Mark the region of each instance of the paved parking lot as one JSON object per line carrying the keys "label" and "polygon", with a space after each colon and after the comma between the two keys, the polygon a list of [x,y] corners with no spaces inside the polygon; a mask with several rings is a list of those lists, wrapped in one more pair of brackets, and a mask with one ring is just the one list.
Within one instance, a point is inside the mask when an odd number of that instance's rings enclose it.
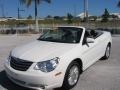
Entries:
{"label": "paved parking lot", "polygon": [[[113,42],[111,56],[109,60],[103,61],[99,61],[97,62],[85,71],[83,73],[80,77],[80,79],[76,87],[71,90],[120,90],[120,56],[120,36],[114,36],[113,38]],[[40,36],[38,35],[19,36],[13,35],[6,36],[0,35],[0,90],[29,90],[29,89],[21,87],[11,82],[6,76],[4,70],[4,62],[8,55],[10,50],[19,45],[21,45],[27,43],[36,39],[36,38]],[[55,90],[60,90],[58,89],[57,89]]]}

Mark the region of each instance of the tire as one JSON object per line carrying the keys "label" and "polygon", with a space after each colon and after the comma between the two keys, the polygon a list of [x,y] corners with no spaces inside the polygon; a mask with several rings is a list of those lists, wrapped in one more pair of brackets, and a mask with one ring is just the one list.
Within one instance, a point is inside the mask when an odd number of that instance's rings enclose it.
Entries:
{"label": "tire", "polygon": [[68,66],[65,76],[62,87],[63,90],[68,90],[74,87],[77,83],[79,79],[80,75],[82,71],[81,72],[80,65],[75,61],[74,61]]}
{"label": "tire", "polygon": [[103,55],[102,60],[107,60],[110,56],[111,49],[111,45],[109,43],[106,48],[106,50],[104,56]]}

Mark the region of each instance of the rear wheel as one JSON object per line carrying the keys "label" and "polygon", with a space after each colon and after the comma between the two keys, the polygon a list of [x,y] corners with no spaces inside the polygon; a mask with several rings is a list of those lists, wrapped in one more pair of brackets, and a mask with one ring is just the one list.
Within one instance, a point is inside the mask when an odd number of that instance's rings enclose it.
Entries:
{"label": "rear wheel", "polygon": [[68,68],[66,72],[63,84],[62,88],[66,90],[68,90],[74,87],[77,83],[78,82],[81,71],[80,66],[76,61],[73,61],[68,67]]}
{"label": "rear wheel", "polygon": [[102,60],[107,60],[110,56],[111,49],[111,45],[109,43],[106,48],[105,54],[102,58]]}

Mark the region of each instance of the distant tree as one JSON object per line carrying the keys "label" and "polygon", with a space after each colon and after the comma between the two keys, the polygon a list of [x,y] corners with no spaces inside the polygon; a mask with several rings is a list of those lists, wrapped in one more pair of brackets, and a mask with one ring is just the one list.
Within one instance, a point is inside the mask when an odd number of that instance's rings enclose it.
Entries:
{"label": "distant tree", "polygon": [[109,19],[110,15],[107,9],[105,8],[104,14],[102,16],[102,22],[107,22]]}
{"label": "distant tree", "polygon": [[54,16],[55,21],[56,20],[60,20],[62,18],[59,16]]}
{"label": "distant tree", "polygon": [[49,15],[45,18],[53,18],[51,17],[53,16]]}
{"label": "distant tree", "polygon": [[68,13],[67,16],[67,20],[68,24],[71,24],[73,22],[73,18],[72,14]]}
{"label": "distant tree", "polygon": [[32,16],[30,15],[26,18],[28,19],[32,19]]}
{"label": "distant tree", "polygon": [[117,6],[119,9],[120,7],[120,0],[119,0]]}

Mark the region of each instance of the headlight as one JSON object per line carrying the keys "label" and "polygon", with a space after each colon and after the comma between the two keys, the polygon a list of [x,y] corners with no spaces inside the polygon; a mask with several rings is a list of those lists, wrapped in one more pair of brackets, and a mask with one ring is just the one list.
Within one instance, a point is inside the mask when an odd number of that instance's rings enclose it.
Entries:
{"label": "headlight", "polygon": [[37,70],[41,70],[43,72],[50,72],[54,70],[57,66],[59,63],[59,58],[57,57],[50,60],[41,62],[38,62],[34,69]]}

